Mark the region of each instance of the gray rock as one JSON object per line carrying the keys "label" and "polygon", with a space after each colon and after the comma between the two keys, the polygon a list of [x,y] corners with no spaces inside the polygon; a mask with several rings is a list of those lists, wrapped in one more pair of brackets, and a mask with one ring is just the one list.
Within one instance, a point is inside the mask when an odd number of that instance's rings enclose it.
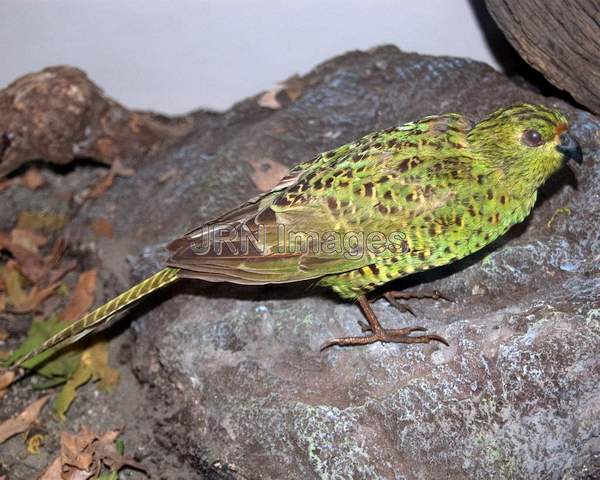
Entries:
{"label": "gray rock", "polygon": [[[599,119],[558,100],[545,98],[522,88],[484,64],[464,59],[408,54],[387,46],[364,52],[352,52],[322,64],[301,79],[303,95],[295,101],[283,98],[280,111],[259,107],[255,96],[222,113],[196,112],[190,133],[139,162],[135,176],[119,179],[104,196],[73,211],[69,234],[102,270],[105,298],[160,268],[166,242],[259,192],[249,177],[254,164],[273,160],[289,166],[371,131],[440,112],[459,111],[477,119],[500,106],[525,101],[557,105],[571,117],[573,128],[584,148],[584,165],[561,171],[546,187],[531,218],[485,251],[449,267],[403,279],[394,286],[418,291],[438,288],[455,302],[422,300],[411,303],[418,316],[416,320],[379,301],[374,306],[384,325],[420,324],[450,339],[451,346],[379,345],[319,352],[319,345],[332,336],[359,332],[360,310],[309,284],[250,288],[182,281],[138,306],[129,314],[138,338],[132,353],[132,367],[141,385],[138,412],[127,422],[134,425],[141,417],[153,431],[153,443],[178,456],[202,478],[374,478],[397,479],[434,478],[598,478],[600,467],[600,229]],[[113,222],[114,239],[93,239],[89,227],[90,219],[102,216]],[[0,201],[15,194],[12,189],[0,194]]]}
{"label": "gray rock", "polygon": [[[149,183],[144,202],[134,204],[127,223],[143,217],[153,199],[160,198],[158,225],[146,226],[162,242],[188,221],[199,223],[255,193],[246,173],[248,159],[275,159],[290,166],[319,152],[376,129],[439,112],[460,111],[477,118],[499,106],[524,101],[540,101],[560,106],[572,119],[574,131],[584,146],[586,162],[573,173],[566,169],[546,188],[532,219],[490,249],[455,266],[399,282],[400,287],[426,282],[457,300],[451,303],[424,300],[413,304],[421,324],[451,340],[451,346],[373,345],[363,348],[319,350],[319,345],[329,337],[358,332],[359,309],[306,286],[251,289],[206,286],[190,282],[182,289],[174,288],[165,302],[145,315],[134,360],[139,377],[158,387],[157,401],[166,398],[178,409],[156,432],[182,456],[209,464],[216,460],[237,466],[239,474],[252,478],[566,478],[597,470],[600,447],[600,269],[598,119],[563,103],[520,89],[486,65],[464,59],[420,56],[385,47],[368,52],[355,52],[329,61],[308,74],[302,98],[280,110],[236,128],[236,132],[207,152],[194,138],[171,151],[161,163],[179,166],[185,173],[183,181],[160,186]],[[414,324],[415,320],[378,301],[375,308],[386,325]],[[557,209],[567,207],[570,215],[558,215],[547,225]],[[150,273],[140,258],[136,260],[140,274]],[[140,175],[155,176],[156,164]],[[114,189],[111,194],[120,199],[124,189]]]}

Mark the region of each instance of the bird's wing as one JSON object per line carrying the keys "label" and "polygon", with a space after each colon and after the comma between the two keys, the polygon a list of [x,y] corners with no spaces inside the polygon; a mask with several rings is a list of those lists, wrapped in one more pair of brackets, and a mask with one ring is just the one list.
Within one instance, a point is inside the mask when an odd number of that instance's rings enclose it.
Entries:
{"label": "bird's wing", "polygon": [[401,220],[408,222],[412,216],[421,215],[440,206],[448,197],[448,192],[437,191],[438,198],[422,202],[410,202],[398,195],[399,190],[415,183],[411,169],[435,157],[439,147],[436,142],[464,142],[465,121],[456,114],[429,118],[415,124],[409,124],[368,135],[358,140],[317,156],[311,161],[298,165],[271,191],[254,198],[216,219],[192,231],[168,245],[172,254],[167,265],[183,269],[181,275],[213,281],[224,281],[246,284],[282,283],[311,279],[356,269],[374,262],[378,254],[366,248],[366,236],[374,232],[388,235],[394,231],[394,224]]}

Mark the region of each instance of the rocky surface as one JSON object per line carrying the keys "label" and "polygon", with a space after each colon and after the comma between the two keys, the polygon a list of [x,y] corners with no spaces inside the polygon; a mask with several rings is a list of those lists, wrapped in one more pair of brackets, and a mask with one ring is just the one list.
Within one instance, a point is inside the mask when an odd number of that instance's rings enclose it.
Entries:
{"label": "rocky surface", "polygon": [[[115,404],[114,415],[134,425],[130,443],[145,442],[159,469],[162,457],[171,459],[163,478],[238,478],[474,478],[598,478],[600,474],[600,334],[600,147],[599,118],[519,87],[486,65],[464,59],[413,55],[389,46],[365,52],[353,52],[328,61],[301,79],[302,94],[293,101],[283,93],[281,110],[262,108],[253,97],[220,114],[197,112],[189,133],[139,162],[135,176],[119,178],[105,195],[73,211],[70,239],[98,266],[105,281],[104,298],[159,268],[164,255],[164,244],[193,225],[202,222],[259,192],[253,178],[279,164],[289,166],[368,132],[435,113],[459,110],[477,119],[499,106],[522,101],[541,101],[561,107],[571,118],[574,132],[584,148],[584,165],[561,171],[546,188],[531,219],[484,252],[448,268],[405,279],[395,286],[427,290],[437,288],[456,300],[452,303],[422,300],[412,304],[421,324],[451,340],[451,346],[376,345],[319,352],[319,345],[332,336],[359,332],[360,311],[323,291],[304,285],[256,288],[181,282],[142,304],[126,315],[138,337],[129,354],[119,356],[130,364],[137,380],[125,384],[125,394],[140,408],[125,415],[118,401],[86,396],[85,412]],[[374,307],[385,325],[413,324],[416,320],[379,301]],[[12,187],[0,194],[2,205],[23,206],[41,199]],[[86,181],[91,166],[83,165],[68,173],[54,174],[52,187]],[[108,217],[114,228],[114,239],[93,238],[88,227],[91,218]],[[12,227],[10,215],[1,213],[0,228]],[[51,201],[45,192],[47,208],[61,208],[61,200]],[[171,456],[181,461],[178,475]]]}

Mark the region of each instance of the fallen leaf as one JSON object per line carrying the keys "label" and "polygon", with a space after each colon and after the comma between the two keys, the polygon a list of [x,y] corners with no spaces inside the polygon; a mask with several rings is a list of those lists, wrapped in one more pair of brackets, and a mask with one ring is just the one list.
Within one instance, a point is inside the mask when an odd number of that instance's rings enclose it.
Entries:
{"label": "fallen leaf", "polygon": [[[1,328],[0,329],[0,341],[5,341],[9,336],[9,334],[5,329]],[[0,294],[0,301],[2,300],[2,296]],[[0,309],[0,313],[2,311],[1,307]]]}
{"label": "fallen leaf", "polygon": [[[42,480],[55,480],[59,479],[66,480],[84,480],[90,478],[99,478],[104,466],[108,467],[113,472],[117,472],[124,467],[130,467],[141,471],[147,474],[145,468],[139,463],[130,458],[124,456],[117,445],[117,438],[121,434],[120,430],[109,431],[102,435],[97,434],[82,426],[78,434],[72,435],[67,432],[62,432],[60,436],[61,447],[59,456],[48,468],[40,478]],[[54,476],[59,470],[56,466],[57,462],[60,469],[59,477]],[[110,476],[107,478],[119,478],[116,476]]]}
{"label": "fallen leaf", "polygon": [[35,190],[41,187],[45,182],[40,172],[37,168],[33,167],[28,169],[22,177],[22,184],[26,187],[32,190]]}
{"label": "fallen leaf", "polygon": [[[57,353],[57,348],[53,348],[23,363],[23,367],[29,369],[36,369],[36,373],[50,380],[52,385],[63,383],[72,376],[78,367],[80,360],[81,351],[77,349],[64,349]],[[17,359],[36,348],[53,335],[64,328],[64,324],[58,317],[50,317],[40,321],[34,321],[29,329],[26,340],[11,354],[8,360],[9,365]]]}
{"label": "fallen leaf", "polygon": [[89,310],[93,303],[95,298],[96,280],[96,269],[92,269],[82,273],[67,305],[60,315],[61,320],[70,323],[78,319]]}
{"label": "fallen leaf", "polygon": [[50,253],[47,258],[48,263],[52,266],[58,265],[65,253],[67,249],[67,242],[63,236],[57,237],[52,246]]}
{"label": "fallen leaf", "polygon": [[23,278],[16,268],[14,261],[10,261],[5,264],[0,273],[6,294],[6,302],[12,306],[22,305],[26,301],[27,296],[23,288]]}
{"label": "fallen leaf", "polygon": [[285,89],[285,85],[282,83],[277,83],[274,87],[267,91],[259,97],[258,101],[258,105],[264,108],[268,108],[273,110],[277,110],[282,108],[281,103],[277,99],[277,95]]}
{"label": "fallen leaf", "polygon": [[80,365],[72,376],[68,380],[63,387],[61,391],[57,396],[54,403],[54,410],[60,420],[64,421],[67,417],[65,415],[76,396],[76,390],[81,386],[88,382],[92,377],[92,371],[80,362]]}
{"label": "fallen leaf", "polygon": [[253,167],[254,171],[250,175],[252,181],[261,192],[267,192],[277,185],[282,178],[288,173],[289,168],[280,163],[270,159],[264,159],[262,160],[249,160],[248,163]]}
{"label": "fallen leaf", "polygon": [[10,370],[7,370],[0,374],[0,398],[2,398],[6,392],[7,387],[11,385],[15,377],[15,372]]}
{"label": "fallen leaf", "polygon": [[6,306],[6,296],[2,293],[0,293],[0,313],[1,313],[5,310]]}
{"label": "fallen leaf", "polygon": [[[7,235],[0,232],[0,248],[9,252],[13,257],[20,272],[24,274],[28,279],[35,283],[43,277],[47,271],[47,266],[42,258],[34,252],[16,243]],[[25,241],[21,236],[20,241]],[[29,241],[35,241],[31,237]]]}
{"label": "fallen leaf", "polygon": [[82,426],[78,434],[72,436],[67,432],[62,432],[60,436],[60,441],[61,445],[60,456],[64,473],[67,467],[73,467],[78,470],[85,472],[91,472],[94,460],[93,451],[90,451],[93,443],[97,438],[96,434]]}
{"label": "fallen leaf", "polygon": [[301,97],[304,87],[304,81],[296,74],[282,82],[278,82],[275,86],[260,96],[257,102],[259,106],[275,110],[281,109],[282,105],[276,97],[282,92],[285,92],[290,100],[293,102]]}
{"label": "fallen leaf", "polygon": [[76,395],[76,390],[90,380],[94,381],[98,381],[98,389],[109,390],[116,386],[119,380],[119,372],[109,366],[108,359],[109,355],[107,342],[103,341],[98,341],[82,353],[79,366],[73,375],[66,383],[56,399],[54,405],[55,412],[61,420],[65,420],[65,415]]}
{"label": "fallen leaf", "polygon": [[[104,390],[109,390],[116,386],[119,380],[119,372],[109,366],[109,355],[107,341],[97,341],[82,352],[80,345],[74,348],[58,350],[54,348],[23,363],[23,367],[29,369],[36,369],[36,373],[43,376],[50,381],[44,385],[38,386],[38,388],[45,388],[63,383],[66,383],[54,401],[54,411],[61,420],[65,420],[65,415],[76,396],[78,388],[91,380],[98,383],[96,388]],[[11,356],[7,362],[11,363],[32,350],[63,327],[63,323],[57,319],[50,318],[42,322],[34,322],[24,343]]]}
{"label": "fallen leaf", "polygon": [[12,243],[21,247],[37,255],[39,254],[39,248],[47,243],[48,239],[46,236],[28,229],[18,228],[14,228],[10,234],[10,239]]}
{"label": "fallen leaf", "polygon": [[0,424],[0,444],[15,435],[26,431],[37,419],[42,409],[51,395],[48,394],[30,404],[25,410]]}
{"label": "fallen leaf", "polygon": [[109,356],[108,343],[105,341],[97,341],[90,347],[83,352],[81,359],[81,364],[85,365],[91,372],[93,381],[98,381],[98,388],[102,390],[110,390],[118,384],[119,378],[119,372],[109,366]]}
{"label": "fallen leaf", "polygon": [[61,229],[67,224],[67,218],[59,214],[46,211],[22,211],[19,215],[17,223],[17,228],[27,229],[48,232],[56,231]]}
{"label": "fallen leaf", "polygon": [[296,74],[284,81],[285,91],[288,96],[293,103],[300,98],[303,92],[305,84],[304,80],[300,76]]}
{"label": "fallen leaf", "polygon": [[11,313],[22,314],[33,312],[38,310],[40,305],[55,292],[61,283],[57,282],[42,288],[35,285],[28,293],[24,301],[19,304],[12,304]]}
{"label": "fallen leaf", "polygon": [[115,178],[118,176],[128,177],[134,175],[135,170],[124,166],[119,159],[115,159],[112,164],[108,173],[91,191],[84,196],[84,199],[93,198],[97,198],[106,192],[114,182]]}
{"label": "fallen leaf", "polygon": [[118,472],[124,467],[130,467],[143,472],[148,475],[147,470],[139,463],[130,458],[123,455],[123,445],[119,449],[118,437],[122,432],[118,430],[106,432],[99,440],[96,449],[96,451],[99,457],[102,458],[102,462],[114,472]]}
{"label": "fallen leaf", "polygon": [[15,262],[11,260],[4,265],[0,272],[0,277],[6,291],[6,303],[10,305],[10,311],[17,314],[28,313],[36,310],[43,301],[53,294],[60,284],[58,283],[51,284],[43,288],[36,286],[26,293],[23,288],[23,278],[17,269]]}
{"label": "fallen leaf", "polygon": [[113,238],[113,229],[112,225],[109,220],[104,217],[99,218],[95,219],[91,222],[91,226],[94,233],[98,236],[103,236],[109,238]]}
{"label": "fallen leaf", "polygon": [[[112,469],[110,472],[102,474],[97,480],[118,480],[119,475],[118,474],[118,470]],[[124,455],[124,443],[122,439],[116,439],[114,442],[115,449],[119,455]]]}

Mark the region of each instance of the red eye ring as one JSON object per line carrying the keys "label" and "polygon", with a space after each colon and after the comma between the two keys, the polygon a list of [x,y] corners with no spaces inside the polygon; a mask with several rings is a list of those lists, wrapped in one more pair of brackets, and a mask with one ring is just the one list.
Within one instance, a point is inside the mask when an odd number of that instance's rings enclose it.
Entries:
{"label": "red eye ring", "polygon": [[525,145],[532,147],[538,147],[544,143],[542,136],[540,132],[534,129],[528,129],[524,131],[522,137],[521,142]]}

